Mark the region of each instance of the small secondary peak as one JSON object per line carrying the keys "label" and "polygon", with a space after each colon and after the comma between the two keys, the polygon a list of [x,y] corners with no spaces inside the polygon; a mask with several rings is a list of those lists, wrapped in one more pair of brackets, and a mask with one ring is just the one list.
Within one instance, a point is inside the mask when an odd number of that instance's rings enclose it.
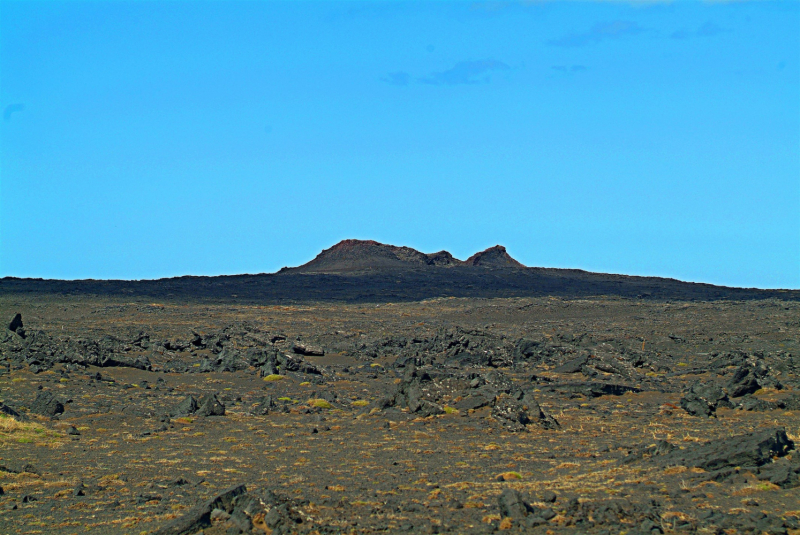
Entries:
{"label": "small secondary peak", "polygon": [[488,267],[503,267],[524,268],[525,266],[509,255],[505,247],[501,245],[497,245],[475,254],[466,260],[465,264],[473,266]]}

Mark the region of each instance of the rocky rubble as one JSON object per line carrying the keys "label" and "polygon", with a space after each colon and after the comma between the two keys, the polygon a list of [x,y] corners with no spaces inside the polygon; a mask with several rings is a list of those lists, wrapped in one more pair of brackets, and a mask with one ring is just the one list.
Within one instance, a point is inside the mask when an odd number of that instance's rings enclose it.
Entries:
{"label": "rocky rubble", "polygon": [[454,399],[454,407],[447,406],[443,400],[444,394],[448,389],[442,384],[433,379],[429,373],[418,369],[412,362],[405,366],[404,375],[394,394],[382,400],[379,404],[380,408],[402,407],[421,417],[427,417],[445,413],[447,409],[464,411],[465,415],[472,411],[490,406],[492,416],[509,430],[516,431],[524,430],[527,425],[535,424],[546,429],[558,428],[558,422],[542,410],[530,390],[515,389],[509,379],[501,372],[494,370],[483,376],[473,375],[463,390],[459,391]]}
{"label": "rocky rubble", "polygon": [[[0,446],[0,532],[44,531],[67,535],[84,525],[99,533],[381,533],[629,533],[788,533],[800,528],[796,490],[800,484],[800,466],[793,441],[798,428],[797,364],[784,303],[768,305],[779,328],[716,325],[738,317],[715,313],[729,303],[570,302],[546,299],[530,303],[514,300],[367,305],[344,309],[296,306],[256,306],[238,309],[226,304],[194,306],[123,305],[80,312],[94,327],[61,331],[42,307],[25,317],[24,336],[5,328],[0,336],[0,418],[11,433]],[[753,304],[754,313],[764,315],[765,304]],[[707,317],[694,312],[707,306]]]}
{"label": "rocky rubble", "polygon": [[155,531],[152,535],[190,535],[209,528],[218,533],[238,533],[267,532],[276,535],[291,533],[296,525],[302,524],[307,517],[290,501],[269,490],[261,492],[247,490],[246,485],[237,485],[218,494],[192,509],[187,513]]}
{"label": "rocky rubble", "polygon": [[794,449],[794,443],[788,437],[784,428],[776,429],[766,429],[751,433],[735,436],[728,439],[690,445],[682,449],[674,449],[660,459],[661,464],[669,464],[695,467],[710,471],[733,467],[755,468],[771,462],[775,458],[784,456]]}
{"label": "rocky rubble", "polygon": [[745,410],[769,410],[780,408],[780,404],[767,402],[753,398],[751,395],[764,388],[779,390],[784,387],[778,378],[780,372],[767,365],[762,354],[756,354],[749,358],[742,354],[735,355],[729,354],[711,363],[722,375],[728,371],[724,365],[732,362],[737,364],[730,377],[724,385],[714,382],[696,382],[689,387],[680,401],[681,407],[688,413],[694,416],[716,416],[716,408],[741,408]]}
{"label": "rocky rubble", "polygon": [[[24,336],[15,331],[22,329],[21,315],[17,314],[9,325],[9,334],[0,335],[0,363],[5,362],[7,368],[28,366],[35,374],[51,369],[59,363],[79,369],[94,366],[103,368],[114,367],[126,367],[144,370],[153,370],[152,360],[158,360],[161,371],[206,373],[215,372],[234,372],[257,367],[265,375],[283,372],[296,372],[315,375],[323,373],[319,368],[303,360],[302,355],[320,356],[324,354],[323,350],[314,346],[294,345],[295,356],[281,350],[274,345],[287,339],[282,335],[270,335],[248,325],[232,326],[205,334],[193,330],[191,340],[153,340],[147,333],[139,332],[126,340],[108,335],[93,339],[89,338],[53,337],[43,331],[36,331]],[[188,353],[189,361],[178,357],[180,353]]]}
{"label": "rocky rubble", "polygon": [[189,396],[179,403],[177,407],[173,410],[172,416],[198,416],[202,417],[217,416],[225,416],[225,405],[213,394],[207,394],[200,397],[199,401],[192,396]]}

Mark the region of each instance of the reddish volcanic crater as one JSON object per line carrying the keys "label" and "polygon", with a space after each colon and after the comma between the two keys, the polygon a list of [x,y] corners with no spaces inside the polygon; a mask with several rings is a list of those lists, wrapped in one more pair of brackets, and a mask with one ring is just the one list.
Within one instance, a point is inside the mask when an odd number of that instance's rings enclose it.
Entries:
{"label": "reddish volcanic crater", "polygon": [[521,268],[526,267],[511,257],[503,246],[498,245],[472,255],[465,261],[459,260],[446,250],[428,254],[409,247],[400,247],[381,243],[376,241],[347,239],[340,242],[328,249],[323,250],[318,256],[308,263],[293,269],[293,271],[312,273],[333,273],[388,269],[410,269],[426,267],[451,267],[455,266]]}

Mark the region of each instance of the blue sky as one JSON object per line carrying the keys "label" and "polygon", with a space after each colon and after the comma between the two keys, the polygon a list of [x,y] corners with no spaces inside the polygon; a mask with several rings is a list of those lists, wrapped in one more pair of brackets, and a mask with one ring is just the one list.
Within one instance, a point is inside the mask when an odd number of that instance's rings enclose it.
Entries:
{"label": "blue sky", "polygon": [[737,286],[800,288],[800,2],[722,1],[535,1],[523,2],[73,2],[0,2],[0,106],[3,110],[0,155],[0,276],[67,278],[153,278],[178,275],[270,272],[310,260],[318,251],[344,238],[372,239],[431,252],[446,249],[461,258],[498,243],[526,265],[669,277]]}

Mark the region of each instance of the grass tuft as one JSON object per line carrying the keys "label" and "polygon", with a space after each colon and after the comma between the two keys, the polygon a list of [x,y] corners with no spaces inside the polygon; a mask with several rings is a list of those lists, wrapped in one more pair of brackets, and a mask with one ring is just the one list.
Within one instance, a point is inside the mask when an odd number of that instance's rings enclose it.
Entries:
{"label": "grass tuft", "polygon": [[52,432],[48,432],[47,428],[39,424],[32,422],[21,422],[5,415],[0,415],[0,444],[13,442],[25,444],[41,442],[43,445],[49,440],[59,436]]}
{"label": "grass tuft", "polygon": [[266,382],[270,382],[283,380],[285,377],[281,375],[275,374],[271,374],[266,376],[262,379]]}

